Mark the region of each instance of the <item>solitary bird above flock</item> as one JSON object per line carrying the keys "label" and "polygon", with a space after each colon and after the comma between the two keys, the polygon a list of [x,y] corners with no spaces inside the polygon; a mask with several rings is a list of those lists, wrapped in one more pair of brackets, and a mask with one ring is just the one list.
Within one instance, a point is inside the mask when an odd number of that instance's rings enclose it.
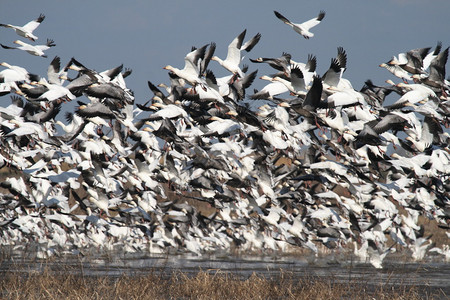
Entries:
{"label": "solitary bird above flock", "polygon": [[277,11],[274,11],[275,15],[282,21],[286,24],[290,26],[295,31],[300,34],[306,39],[312,38],[315,35],[309,30],[312,28],[316,26],[322,21],[325,16],[325,12],[324,11],[320,11],[319,15],[316,17],[302,23],[293,23]]}

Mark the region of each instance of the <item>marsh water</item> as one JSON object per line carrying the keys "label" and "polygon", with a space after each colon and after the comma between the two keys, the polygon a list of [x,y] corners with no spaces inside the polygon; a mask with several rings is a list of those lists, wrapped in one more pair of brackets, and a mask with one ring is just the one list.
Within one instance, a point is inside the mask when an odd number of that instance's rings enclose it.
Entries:
{"label": "marsh water", "polygon": [[414,286],[427,291],[434,291],[439,290],[450,296],[450,263],[429,259],[423,262],[408,262],[405,257],[395,256],[388,256],[383,263],[383,269],[376,269],[369,264],[357,261],[350,255],[339,255],[333,254],[316,257],[312,255],[291,256],[269,255],[244,255],[237,256],[224,253],[199,256],[187,254],[161,254],[149,255],[112,253],[107,255],[91,255],[84,257],[72,255],[44,260],[25,258],[19,255],[13,255],[8,259],[3,259],[0,265],[0,274],[6,271],[35,272],[41,272],[45,266],[55,271],[65,272],[69,271],[88,276],[110,276],[115,277],[124,275],[135,276],[156,273],[162,276],[170,277],[174,272],[181,272],[193,276],[200,271],[207,272],[211,274],[231,274],[246,279],[254,273],[268,278],[277,279],[283,271],[296,278],[318,278],[331,279],[335,282],[343,283],[362,284],[374,289],[381,286]]}

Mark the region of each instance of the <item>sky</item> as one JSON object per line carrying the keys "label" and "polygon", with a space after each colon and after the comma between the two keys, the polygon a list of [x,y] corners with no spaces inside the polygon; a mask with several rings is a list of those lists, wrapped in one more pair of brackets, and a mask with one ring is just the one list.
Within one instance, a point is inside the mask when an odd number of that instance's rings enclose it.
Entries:
{"label": "sky", "polygon": [[[216,55],[225,59],[228,45],[238,34],[247,29],[246,41],[259,32],[262,36],[260,41],[250,53],[245,53],[244,63],[250,65],[249,72],[258,69],[258,76],[273,74],[273,69],[264,64],[253,64],[247,59],[261,57],[280,57],[283,51],[290,53],[296,62],[306,62],[309,53],[317,56],[317,73],[323,75],[330,65],[331,58],[335,57],[340,45],[347,51],[348,63],[344,77],[350,80],[357,91],[362,87],[365,80],[370,79],[376,84],[384,85],[386,79],[399,80],[378,65],[389,60],[392,56],[416,48],[433,47],[441,40],[444,48],[450,45],[448,12],[450,12],[450,0],[395,0],[359,1],[343,0],[289,1],[211,1],[207,0],[191,1],[181,0],[137,1],[70,1],[42,0],[38,1],[0,0],[0,23],[22,25],[44,13],[46,18],[34,33],[39,37],[36,44],[45,44],[47,38],[53,39],[56,46],[47,51],[48,58],[36,57],[22,51],[0,49],[0,60],[26,68],[29,72],[45,76],[50,61],[57,55],[61,57],[62,64],[67,63],[72,56],[89,68],[101,71],[123,64],[127,68],[131,68],[134,72],[126,79],[127,87],[134,91],[137,103],[144,103],[153,96],[147,86],[147,79],[154,83],[169,83],[169,77],[163,67],[169,64],[183,69],[185,56],[193,46],[200,47],[211,42],[217,43]],[[327,14],[320,24],[312,29],[315,36],[307,41],[274,16],[275,9],[296,24],[317,16],[321,9]],[[20,38],[9,28],[0,28],[0,43],[11,46],[16,46],[13,41]],[[218,77],[230,74],[213,60],[209,66]],[[248,92],[261,88],[268,82],[257,79]],[[0,102],[9,101],[9,97],[0,97]]]}

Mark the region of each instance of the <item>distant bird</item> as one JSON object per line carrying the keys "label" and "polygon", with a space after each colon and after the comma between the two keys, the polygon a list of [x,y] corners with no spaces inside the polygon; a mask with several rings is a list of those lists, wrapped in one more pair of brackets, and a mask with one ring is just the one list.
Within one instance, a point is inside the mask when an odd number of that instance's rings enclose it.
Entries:
{"label": "distant bird", "polygon": [[320,11],[319,15],[315,18],[309,20],[305,22],[296,24],[297,23],[293,23],[286,18],[278,12],[274,11],[275,14],[277,18],[278,18],[286,24],[292,27],[294,31],[295,31],[300,34],[306,39],[308,39],[314,36],[315,35],[311,32],[309,30],[320,23],[325,16],[325,12],[324,11]]}
{"label": "distant bird", "polygon": [[9,24],[0,24],[0,26],[14,29],[16,33],[20,36],[24,37],[31,40],[31,41],[35,41],[39,38],[33,34],[33,32],[40,24],[45,18],[44,14],[40,14],[40,16],[36,19],[29,22],[23,26],[17,26]]}
{"label": "distant bird", "polygon": [[5,49],[16,49],[25,51],[32,55],[39,56],[46,58],[48,56],[43,53],[47,50],[54,46],[55,46],[54,41],[50,39],[47,39],[47,43],[44,45],[31,45],[19,40],[13,42],[21,46],[19,47],[12,47],[1,44],[0,45]]}

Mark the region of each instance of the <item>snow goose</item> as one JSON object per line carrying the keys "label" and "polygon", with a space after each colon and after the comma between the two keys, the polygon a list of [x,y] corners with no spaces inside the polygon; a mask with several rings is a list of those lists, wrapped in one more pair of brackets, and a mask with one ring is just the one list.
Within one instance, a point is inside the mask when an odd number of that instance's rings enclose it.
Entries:
{"label": "snow goose", "polygon": [[395,65],[389,65],[385,63],[383,63],[378,66],[386,69],[395,76],[401,79],[402,79],[406,84],[407,80],[411,80],[413,79],[410,74],[399,66]]}
{"label": "snow goose", "polygon": [[389,106],[384,107],[388,109],[393,109],[400,108],[406,106],[414,106],[416,103],[426,101],[431,97],[437,97],[434,91],[428,87],[423,84],[411,84],[399,83],[396,87],[404,88],[408,90],[405,94],[394,103]]}
{"label": "snow goose", "polygon": [[429,67],[429,75],[416,74],[412,76],[415,79],[417,79],[422,83],[434,88],[442,88],[446,86],[445,79],[445,66],[447,62],[448,58],[449,50],[449,46],[445,50],[440,53],[430,62]]}
{"label": "snow goose", "polygon": [[[32,135],[36,136],[42,141],[47,141],[49,137],[48,133],[44,131],[44,128],[39,124],[32,122],[27,122],[23,120],[21,119],[23,118],[16,118],[9,121],[10,123],[15,125],[16,129],[12,130],[11,132],[6,135],[9,136],[17,136]],[[32,139],[30,139],[30,142],[32,142]]]}
{"label": "snow goose", "polygon": [[284,103],[281,105],[292,108],[295,112],[304,117],[310,121],[314,118],[316,121],[316,125],[318,125],[317,121],[316,114],[318,108],[326,108],[326,104],[321,101],[321,96],[323,88],[322,84],[322,80],[320,76],[314,76],[312,85],[305,97],[304,101],[294,102]]}
{"label": "snow goose", "polygon": [[247,106],[237,105],[236,108],[236,113],[234,117],[239,121],[245,124],[253,126],[260,128],[264,128],[264,125],[258,117],[256,113],[249,109]]}
{"label": "snow goose", "polygon": [[265,86],[260,90],[254,90],[254,94],[250,96],[250,99],[256,100],[257,99],[273,99],[273,97],[278,95],[289,91],[289,89],[282,83],[277,81],[273,82],[271,81],[274,79],[268,76],[263,76],[259,79],[268,80],[272,82],[270,83]]}
{"label": "snow goose", "polygon": [[226,69],[232,73],[237,75],[242,78],[244,74],[239,65],[240,65],[242,59],[241,56],[241,51],[244,50],[247,52],[251,51],[253,48],[259,41],[261,37],[261,34],[257,34],[251,39],[244,44],[243,43],[244,37],[245,39],[246,29],[240,34],[229,44],[228,49],[227,56],[225,60],[220,59],[218,56],[214,56],[210,59],[216,61]]}
{"label": "snow goose", "polygon": [[338,47],[337,50],[338,53],[336,57],[331,59],[330,67],[322,77],[323,82],[324,86],[324,91],[326,91],[328,87],[341,87],[339,88],[347,87],[351,88],[351,84],[342,79],[342,75],[346,69],[347,63],[347,56],[346,52],[342,47]]}
{"label": "snow goose", "polygon": [[11,65],[5,62],[1,62],[0,65],[6,67],[7,69],[1,71],[0,74],[0,82],[12,82],[21,81],[30,82],[30,80],[35,80],[39,76],[31,74],[24,68],[19,66]]}
{"label": "snow goose", "polygon": [[[126,94],[124,90],[119,86],[111,82],[106,82],[108,83],[95,83],[84,89],[84,91],[87,95],[100,99],[107,98],[111,98],[119,100],[126,100]],[[122,101],[117,101],[118,103],[122,103]]]}
{"label": "snow goose", "polygon": [[[60,58],[56,55],[50,64],[47,70],[47,83],[54,86],[61,86],[61,90],[64,89],[62,85],[67,77],[65,71],[60,69]],[[49,91],[49,89],[42,79],[39,80],[36,85],[33,81],[31,85],[25,84],[20,85],[21,91],[25,95],[28,100],[34,100],[38,99],[45,93]]]}
{"label": "snow goose", "polygon": [[155,102],[157,103],[152,104],[152,107],[159,110],[150,116],[147,120],[152,121],[154,121],[169,118],[167,119],[183,118],[187,118],[188,116],[187,112],[181,107],[173,104],[164,105],[164,104],[159,103]]}
{"label": "snow goose", "polygon": [[160,147],[157,139],[155,135],[150,132],[154,131],[149,127],[145,127],[141,130],[139,130],[135,132],[130,135],[130,138],[136,141],[135,145],[131,148],[131,151],[133,151],[137,148],[140,147],[144,149],[144,150],[148,150],[149,149],[159,151]]}
{"label": "snow goose", "polygon": [[193,86],[199,84],[205,87],[206,83],[205,80],[200,77],[200,62],[203,58],[205,54],[208,45],[204,45],[203,47],[193,50],[186,55],[184,59],[185,65],[183,69],[179,69],[174,67],[170,65],[165,66],[163,69],[169,70],[185,80],[188,83]]}
{"label": "snow goose", "polygon": [[419,152],[423,152],[430,147],[433,143],[434,135],[443,131],[439,124],[433,118],[426,116],[422,124],[421,129],[417,134],[406,136],[406,140],[410,141]]}
{"label": "snow goose", "polygon": [[423,68],[423,60],[427,55],[431,48],[427,47],[425,48],[420,48],[411,50],[406,53],[402,53],[398,54],[398,58],[394,56],[387,64],[392,65],[400,66],[404,70],[412,74],[419,74],[424,73]]}
{"label": "snow goose", "polygon": [[291,69],[290,76],[289,80],[285,79],[281,77],[277,76],[273,78],[273,81],[278,81],[282,83],[288,88],[292,95],[306,95],[307,91],[305,84],[303,73],[298,67],[294,67],[296,68]]}
{"label": "snow goose", "polygon": [[42,124],[55,118],[58,113],[60,112],[61,108],[61,102],[57,101],[53,101],[46,104],[45,108],[39,105],[36,105],[30,102],[29,102],[24,106],[23,111],[21,115],[25,120]]}
{"label": "snow goose", "polygon": [[305,22],[301,23],[293,23],[286,18],[278,12],[274,11],[276,17],[291,27],[295,31],[300,34],[306,39],[308,39],[314,36],[315,35],[311,32],[309,30],[320,23],[325,16],[325,12],[324,11],[320,11],[319,15],[316,17]]}
{"label": "snow goose", "polygon": [[324,122],[331,128],[337,131],[340,135],[339,139],[338,137],[338,142],[340,142],[344,133],[350,134],[354,136],[358,135],[350,129],[348,125],[350,123],[349,120],[348,115],[343,111],[336,110],[332,110],[329,115],[321,116],[321,117]]}
{"label": "snow goose", "polygon": [[292,127],[289,122],[289,113],[282,104],[283,102],[272,109],[265,105],[259,107],[260,112],[257,113],[257,115],[263,118],[262,120],[264,124],[271,127],[277,131],[282,132],[281,138],[283,134],[292,135],[294,131]]}
{"label": "snow goose", "polygon": [[[65,65],[64,71],[73,70],[79,72],[77,78],[87,75],[95,82],[104,83],[109,82],[115,79],[122,72],[123,68],[123,64],[113,68],[104,71],[100,73],[94,70],[90,69],[86,67],[74,58],[72,57],[70,61]],[[74,81],[78,79],[72,80]]]}
{"label": "snow goose", "polygon": [[240,123],[236,122],[235,120],[229,119],[223,119],[217,116],[212,116],[210,119],[212,122],[206,125],[209,130],[205,135],[222,135],[226,133],[232,134],[241,130],[241,126]]}
{"label": "snow goose", "polygon": [[316,74],[317,60],[316,56],[310,54],[309,53],[307,62],[305,63],[298,62],[291,60],[291,69],[294,68],[299,67],[303,74],[303,79],[305,83],[305,86],[309,86],[312,82],[313,78]]}
{"label": "snow goose", "polygon": [[266,58],[260,57],[256,59],[250,59],[251,62],[256,63],[265,63],[269,64],[272,68],[276,69],[276,70],[284,72],[287,76],[289,74],[291,66],[291,54],[283,52],[281,57],[279,58]]}
{"label": "snow goose", "polygon": [[47,73],[47,78],[49,83],[52,84],[62,85],[64,82],[65,78],[67,78],[67,72],[62,69],[61,68],[60,64],[61,64],[59,56],[55,56],[53,60],[51,62],[48,68]]}
{"label": "snow goose", "polygon": [[400,169],[400,168],[412,171],[414,172],[416,176],[429,176],[426,164],[430,162],[430,156],[426,155],[422,153],[412,157],[406,157],[400,156],[397,152],[390,155],[392,159],[389,161],[395,168]]}
{"label": "snow goose", "polygon": [[394,91],[398,93],[401,93],[400,89],[394,85],[388,86],[380,86],[376,85],[369,79],[370,80],[366,80],[364,85],[361,89],[360,92],[365,94],[366,96],[367,94],[369,104],[375,107],[381,107],[384,101],[386,96],[387,96]]}
{"label": "snow goose", "polygon": [[38,39],[38,37],[33,34],[33,32],[40,24],[45,18],[44,14],[40,14],[38,18],[29,22],[23,26],[19,26],[8,24],[0,24],[1,27],[12,28],[18,35],[34,41]]}
{"label": "snow goose", "polygon": [[356,137],[355,145],[355,149],[357,149],[361,148],[366,145],[379,146],[382,144],[382,140],[378,133],[373,129],[373,127],[374,123],[372,121],[364,124],[363,130],[360,131]]}
{"label": "snow goose", "polygon": [[63,130],[64,132],[69,133],[74,133],[83,122],[83,118],[78,115],[70,112],[66,112],[65,115],[65,119],[68,124],[66,124],[59,120],[56,121],[55,124],[60,126]]}
{"label": "snow goose", "polygon": [[76,114],[83,118],[89,118],[89,119],[97,117],[104,118],[115,119],[116,115],[112,109],[106,105],[99,101],[95,102],[92,102],[88,104],[86,104],[81,102],[77,102],[80,104],[77,111],[76,110]]}
{"label": "snow goose", "polygon": [[0,95],[8,94],[12,91],[16,91],[17,93],[22,94],[21,90],[17,84],[17,82],[29,82],[32,80],[39,80],[37,75],[30,74],[25,68],[19,66],[11,65],[3,61],[0,65],[1,65],[7,68],[0,72]]}
{"label": "snow goose", "polygon": [[367,105],[363,94],[352,89],[344,88],[346,89],[341,89],[332,86],[327,89],[330,92],[334,92],[325,100],[329,108],[338,107],[346,107],[360,105]]}
{"label": "snow goose", "polygon": [[432,60],[436,58],[440,52],[442,48],[442,42],[438,41],[436,46],[433,52],[428,53],[426,57],[423,60],[423,69],[424,71],[428,70],[429,67]]}
{"label": "snow goose", "polygon": [[381,134],[389,130],[392,130],[396,135],[398,131],[402,131],[407,127],[411,127],[411,126],[408,119],[404,117],[400,114],[393,112],[395,113],[388,113],[387,115],[383,116],[381,120],[373,121],[371,121],[373,125],[373,128],[376,133]]}
{"label": "snow goose", "polygon": [[13,42],[21,46],[19,47],[11,47],[1,44],[0,45],[5,49],[16,49],[25,51],[32,55],[38,56],[46,58],[48,56],[43,52],[54,46],[55,46],[54,41],[50,39],[47,39],[47,43],[44,45],[32,45],[19,40]]}
{"label": "snow goose", "polygon": [[44,78],[40,78],[42,79],[38,82],[47,88],[48,90],[37,98],[36,100],[39,101],[51,101],[63,98],[68,99],[69,101],[73,100],[77,97],[76,96],[72,94],[70,90],[63,86],[56,84],[51,84]]}
{"label": "snow goose", "polygon": [[238,75],[233,75],[234,78],[231,79],[231,83],[229,85],[229,92],[227,96],[235,101],[237,101],[244,100],[245,96],[245,91],[253,82],[256,77],[257,73],[257,70],[247,74],[246,73],[244,77],[239,78]]}

